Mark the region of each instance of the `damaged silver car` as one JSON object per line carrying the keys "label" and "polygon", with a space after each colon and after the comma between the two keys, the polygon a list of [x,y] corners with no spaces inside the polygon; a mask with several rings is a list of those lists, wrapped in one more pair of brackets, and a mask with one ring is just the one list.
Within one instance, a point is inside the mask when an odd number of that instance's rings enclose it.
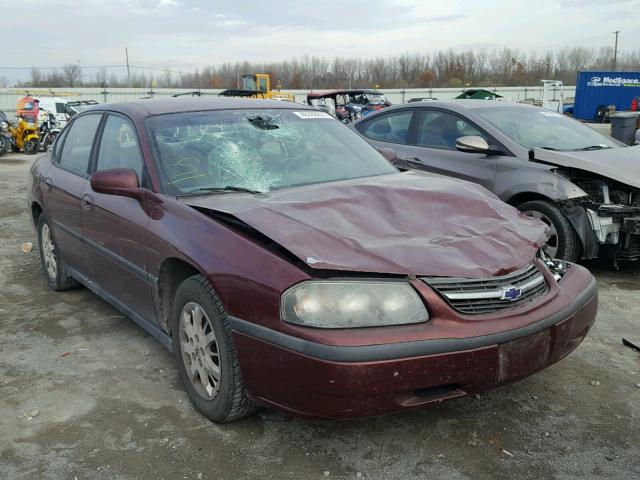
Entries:
{"label": "damaged silver car", "polygon": [[545,248],[550,256],[572,261],[605,255],[615,260],[640,260],[640,146],[629,147],[579,122],[556,112],[522,104],[468,100],[419,102],[391,107],[356,122],[353,127],[374,146],[392,148],[397,155],[396,165],[402,168],[422,170],[460,178],[479,183],[522,211],[547,223],[551,236]]}

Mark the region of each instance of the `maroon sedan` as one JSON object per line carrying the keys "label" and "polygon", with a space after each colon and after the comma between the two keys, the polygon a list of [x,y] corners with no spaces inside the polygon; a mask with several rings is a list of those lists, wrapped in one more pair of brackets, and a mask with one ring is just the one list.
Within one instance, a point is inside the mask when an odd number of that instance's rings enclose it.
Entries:
{"label": "maroon sedan", "polygon": [[198,410],[214,421],[229,421],[249,413],[257,403],[308,417],[356,417],[433,404],[517,380],[557,362],[581,342],[597,316],[597,286],[591,274],[580,266],[546,258],[540,250],[546,239],[545,225],[518,212],[478,185],[430,174],[399,171],[356,134],[326,114],[301,105],[264,100],[190,98],[96,106],[74,117],[50,151],[33,164],[29,200],[45,275],[50,288],[61,291],[82,284],[116,307],[174,352],[186,390]]}

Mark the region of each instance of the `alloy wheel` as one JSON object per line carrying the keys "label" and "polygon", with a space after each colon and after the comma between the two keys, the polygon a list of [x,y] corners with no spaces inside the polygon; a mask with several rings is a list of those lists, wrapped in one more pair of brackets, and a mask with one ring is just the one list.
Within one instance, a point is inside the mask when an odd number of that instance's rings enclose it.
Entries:
{"label": "alloy wheel", "polygon": [[38,152],[39,148],[39,142],[35,140],[28,140],[24,145],[24,152],[27,154],[34,154]]}
{"label": "alloy wheel", "polygon": [[189,302],[183,307],[180,317],[179,340],[184,367],[192,385],[200,396],[208,400],[215,398],[220,388],[221,372],[218,344],[211,322],[203,308],[195,302]]}
{"label": "alloy wheel", "polygon": [[555,226],[551,220],[544,214],[540,212],[536,211],[525,211],[524,214],[542,221],[549,227],[549,232],[550,234],[548,240],[543,249],[546,254],[552,258],[557,258],[559,247],[559,238],[557,230]]}
{"label": "alloy wheel", "polygon": [[46,222],[42,227],[41,232],[41,245],[45,269],[47,274],[51,281],[55,281],[57,276],[57,264],[55,247],[49,226]]}

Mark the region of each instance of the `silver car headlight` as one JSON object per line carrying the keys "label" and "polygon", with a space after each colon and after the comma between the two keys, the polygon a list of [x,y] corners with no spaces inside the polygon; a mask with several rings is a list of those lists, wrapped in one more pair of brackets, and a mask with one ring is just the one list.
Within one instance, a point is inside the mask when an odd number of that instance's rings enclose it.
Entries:
{"label": "silver car headlight", "polygon": [[413,324],[429,321],[429,316],[424,304],[417,293],[409,283],[397,281],[384,281],[328,280],[326,281],[307,281],[292,287],[283,294],[281,304],[281,313],[283,321],[303,326],[319,328],[349,328],[372,327]]}
{"label": "silver car headlight", "polygon": [[556,281],[560,281],[560,280],[566,273],[570,265],[565,261],[549,257],[549,256],[545,254],[542,248],[538,252],[538,256],[551,272],[553,275]]}

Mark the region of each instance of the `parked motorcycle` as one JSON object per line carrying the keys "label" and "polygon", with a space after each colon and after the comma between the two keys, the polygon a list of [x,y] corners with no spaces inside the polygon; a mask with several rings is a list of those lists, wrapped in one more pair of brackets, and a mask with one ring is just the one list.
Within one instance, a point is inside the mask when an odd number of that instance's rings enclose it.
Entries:
{"label": "parked motorcycle", "polygon": [[1,156],[11,151],[12,141],[12,137],[9,131],[9,127],[10,123],[5,113],[0,111],[0,156]]}
{"label": "parked motorcycle", "polygon": [[40,148],[40,138],[38,130],[38,122],[34,115],[20,114],[18,121],[17,126],[13,126],[9,123],[8,129],[13,138],[12,147],[14,151],[19,152],[21,149],[26,154],[36,154]]}
{"label": "parked motorcycle", "polygon": [[56,127],[57,123],[54,115],[47,111],[40,109],[40,126],[39,130],[40,136],[40,148],[43,152],[47,151],[61,132],[61,129]]}

